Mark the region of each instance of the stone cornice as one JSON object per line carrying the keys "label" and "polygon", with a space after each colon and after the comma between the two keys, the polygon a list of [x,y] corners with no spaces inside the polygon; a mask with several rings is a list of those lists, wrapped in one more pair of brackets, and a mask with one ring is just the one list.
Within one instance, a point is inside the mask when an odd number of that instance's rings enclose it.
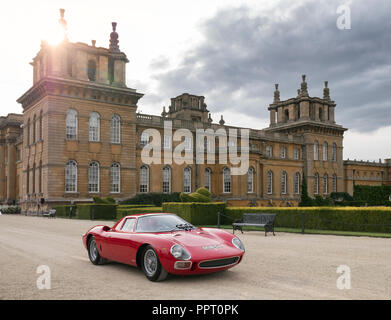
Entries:
{"label": "stone cornice", "polygon": [[280,101],[270,104],[269,105],[268,110],[276,109],[279,107],[285,106],[293,104],[298,104],[303,101],[315,102],[328,105],[333,107],[337,106],[333,100],[324,99],[317,97],[307,97],[303,96],[305,97],[291,98],[287,100],[281,101]]}
{"label": "stone cornice", "polygon": [[263,129],[267,132],[274,132],[295,128],[305,128],[315,127],[323,129],[327,129],[336,130],[342,132],[343,132],[349,129],[345,128],[340,125],[336,124],[310,120],[300,120],[289,123],[277,124],[273,126],[268,128]]}
{"label": "stone cornice", "polygon": [[135,89],[100,84],[92,82],[59,78],[51,77],[45,77],[32,87],[16,101],[22,104],[24,111],[39,101],[44,97],[49,95],[75,98],[113,104],[123,105],[131,107],[136,107],[138,101],[143,95],[142,93],[138,93]]}

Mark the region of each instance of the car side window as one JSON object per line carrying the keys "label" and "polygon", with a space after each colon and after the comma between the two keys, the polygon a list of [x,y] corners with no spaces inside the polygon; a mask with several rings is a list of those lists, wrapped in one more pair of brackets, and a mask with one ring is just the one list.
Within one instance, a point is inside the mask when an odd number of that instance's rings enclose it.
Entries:
{"label": "car side window", "polygon": [[135,219],[133,218],[128,218],[123,225],[121,231],[123,231],[132,232],[134,227],[135,221]]}

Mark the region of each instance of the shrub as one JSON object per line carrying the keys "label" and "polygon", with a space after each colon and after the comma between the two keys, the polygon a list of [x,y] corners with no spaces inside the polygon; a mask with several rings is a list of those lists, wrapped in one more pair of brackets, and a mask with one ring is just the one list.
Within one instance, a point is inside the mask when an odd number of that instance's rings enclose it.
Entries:
{"label": "shrub", "polygon": [[391,194],[391,186],[383,185],[379,186],[354,185],[354,201],[361,201],[370,205],[390,205],[389,197]]}
{"label": "shrub", "polygon": [[343,231],[357,231],[370,232],[391,233],[391,208],[385,207],[378,207],[374,208],[364,207],[359,208],[355,207],[308,207],[302,208],[298,207],[294,208],[272,208],[260,207],[256,208],[252,207],[230,207],[226,209],[224,214],[230,218],[223,217],[222,224],[231,224],[234,219],[240,219],[244,213],[258,212],[273,213],[277,214],[275,222],[275,227],[297,228],[301,228],[301,215],[304,211],[306,229],[328,230]]}
{"label": "shrub", "polygon": [[143,193],[139,194],[132,198],[120,202],[121,205],[130,204],[150,204],[156,206],[161,206],[163,202],[180,202],[180,193],[178,192],[168,194],[164,193]]}
{"label": "shrub", "polygon": [[94,203],[99,204],[115,204],[115,199],[111,197],[102,198],[98,197],[93,197],[93,199]]}
{"label": "shrub", "polygon": [[2,208],[0,210],[3,214],[20,214],[21,212],[21,208],[18,206],[10,206]]}
{"label": "shrub", "polygon": [[219,212],[223,213],[225,209],[226,204],[222,202],[200,203],[194,202],[186,202],[184,203],[163,203],[163,212],[174,213],[181,217],[190,223],[197,225],[215,225],[217,222],[217,213]]}
{"label": "shrub", "polygon": [[180,195],[180,198],[182,202],[209,202],[212,200],[206,196],[202,194],[196,192],[189,194],[183,193],[183,191]]}
{"label": "shrub", "polygon": [[211,195],[210,191],[207,189],[203,187],[199,188],[196,191],[196,193],[200,194],[210,199]]}
{"label": "shrub", "polygon": [[144,213],[157,213],[162,212],[162,207],[141,207],[125,208],[121,207],[123,206],[118,206],[117,209],[117,214],[116,218],[119,219],[120,219],[125,216],[130,215]]}
{"label": "shrub", "polygon": [[70,217],[71,207],[72,209],[72,217],[76,217],[76,205],[64,205],[60,206],[55,206],[52,208],[56,210],[56,216],[59,217],[69,218]]}
{"label": "shrub", "polygon": [[77,207],[77,218],[81,219],[100,220],[112,220],[116,219],[117,211],[117,205],[109,204],[78,204]]}

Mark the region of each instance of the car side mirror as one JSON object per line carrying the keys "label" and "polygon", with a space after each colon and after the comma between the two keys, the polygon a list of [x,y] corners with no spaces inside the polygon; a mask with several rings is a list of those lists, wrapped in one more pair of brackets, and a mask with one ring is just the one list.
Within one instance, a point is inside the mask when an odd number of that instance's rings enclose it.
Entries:
{"label": "car side mirror", "polygon": [[110,227],[106,226],[105,225],[102,229],[102,230],[107,232],[108,231],[111,229]]}

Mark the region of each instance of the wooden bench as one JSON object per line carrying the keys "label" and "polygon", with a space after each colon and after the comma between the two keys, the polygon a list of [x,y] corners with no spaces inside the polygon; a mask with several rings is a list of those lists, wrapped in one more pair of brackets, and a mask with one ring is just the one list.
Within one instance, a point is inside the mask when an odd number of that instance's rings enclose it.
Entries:
{"label": "wooden bench", "polygon": [[50,218],[50,217],[54,218],[55,216],[56,211],[55,209],[51,209],[47,212],[44,212],[42,215],[42,216]]}
{"label": "wooden bench", "polygon": [[276,216],[276,214],[264,213],[244,213],[242,218],[241,220],[237,220],[232,224],[233,228],[233,235],[235,231],[236,230],[240,230],[243,234],[243,230],[242,227],[245,226],[264,227],[265,232],[265,236],[267,236],[267,232],[273,232],[274,237],[275,236],[274,229],[274,223]]}

